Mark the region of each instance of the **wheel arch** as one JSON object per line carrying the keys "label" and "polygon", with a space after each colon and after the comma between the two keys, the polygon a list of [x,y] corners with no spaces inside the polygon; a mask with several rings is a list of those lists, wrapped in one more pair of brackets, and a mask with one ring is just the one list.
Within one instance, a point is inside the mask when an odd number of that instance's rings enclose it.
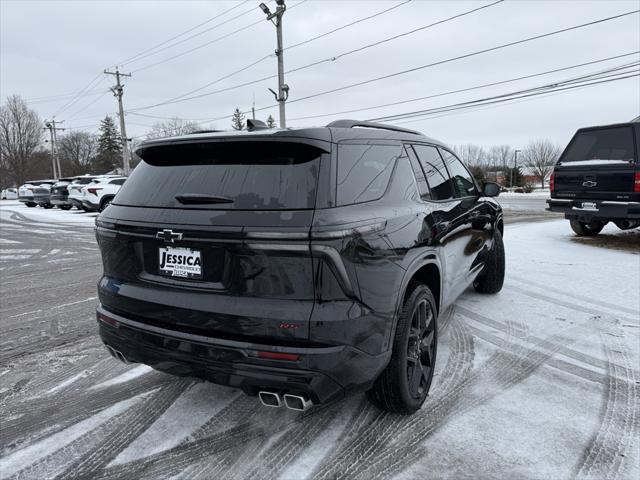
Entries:
{"label": "wheel arch", "polygon": [[114,195],[106,195],[102,197],[100,201],[99,208],[100,211],[105,208],[104,207],[105,203],[109,200],[114,200],[112,199],[116,196]]}

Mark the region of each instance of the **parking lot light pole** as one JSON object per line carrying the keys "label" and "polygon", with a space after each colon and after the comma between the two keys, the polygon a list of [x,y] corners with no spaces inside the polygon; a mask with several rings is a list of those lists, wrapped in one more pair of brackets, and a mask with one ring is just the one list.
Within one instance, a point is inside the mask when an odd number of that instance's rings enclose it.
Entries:
{"label": "parking lot light pole", "polygon": [[275,52],[278,62],[278,94],[271,89],[269,89],[274,95],[279,105],[280,128],[286,128],[285,102],[288,98],[289,92],[289,86],[284,83],[284,65],[283,50],[282,27],[282,19],[283,15],[286,10],[285,0],[276,0],[277,7],[275,12],[271,12],[265,3],[261,3],[259,6],[263,12],[267,15],[267,20],[272,22],[276,26],[277,36],[277,48]]}
{"label": "parking lot light pole", "polygon": [[512,171],[511,170],[510,181],[510,187],[513,188],[513,173],[514,171],[517,167],[517,156],[520,151],[521,153],[521,150],[516,149],[514,152],[514,167]]}

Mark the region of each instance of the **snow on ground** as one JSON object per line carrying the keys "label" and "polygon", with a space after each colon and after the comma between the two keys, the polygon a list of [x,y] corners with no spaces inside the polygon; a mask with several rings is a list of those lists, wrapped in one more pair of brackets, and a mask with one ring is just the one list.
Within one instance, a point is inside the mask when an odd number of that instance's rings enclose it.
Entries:
{"label": "snow on ground", "polygon": [[541,191],[533,191],[529,193],[502,192],[500,194],[498,198],[550,198],[550,192],[547,190],[543,190]]}
{"label": "snow on ground", "polygon": [[2,200],[0,203],[0,230],[3,228],[9,228],[1,221],[17,217],[23,219],[34,227],[51,226],[57,227],[61,224],[84,226],[93,226],[95,222],[95,218],[98,214],[94,212],[86,212],[75,209],[64,211],[57,208],[47,209],[36,207],[29,208],[20,202],[12,200]]}
{"label": "snow on ground", "polygon": [[[503,291],[491,297],[469,290],[439,319],[440,339],[432,392],[420,412],[410,417],[385,414],[371,406],[362,394],[301,414],[281,409],[269,409],[234,389],[171,377],[141,366],[125,366],[110,357],[95,335],[93,285],[100,269],[96,251],[84,253],[82,267],[57,266],[56,285],[49,283],[50,273],[38,270],[49,264],[46,255],[32,259],[34,267],[26,274],[15,260],[0,281],[0,307],[2,382],[0,405],[2,412],[0,475],[4,478],[260,478],[311,479],[356,478],[368,479],[463,478],[591,478],[634,479],[640,477],[640,229],[624,232],[609,224],[598,238],[577,239],[565,220],[506,225],[507,275]],[[3,248],[30,249],[33,245],[18,229],[0,233]],[[50,250],[79,252],[86,243],[76,243],[73,237],[56,236]],[[51,311],[60,316],[60,325],[49,322],[51,303],[64,306]],[[29,221],[19,216],[11,218],[12,225],[29,227]],[[46,211],[45,223],[52,223],[56,211]],[[66,231],[66,219],[58,227]]]}

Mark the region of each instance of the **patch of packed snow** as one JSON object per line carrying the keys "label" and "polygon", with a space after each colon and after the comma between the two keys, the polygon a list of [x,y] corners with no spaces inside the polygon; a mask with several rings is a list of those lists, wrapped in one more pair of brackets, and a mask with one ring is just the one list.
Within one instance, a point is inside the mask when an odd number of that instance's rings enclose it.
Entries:
{"label": "patch of packed snow", "polygon": [[139,366],[135,367],[120,375],[104,382],[91,387],[89,388],[93,390],[97,389],[101,389],[126,382],[134,379],[140,376],[147,374],[153,370],[151,367],[144,365]]}

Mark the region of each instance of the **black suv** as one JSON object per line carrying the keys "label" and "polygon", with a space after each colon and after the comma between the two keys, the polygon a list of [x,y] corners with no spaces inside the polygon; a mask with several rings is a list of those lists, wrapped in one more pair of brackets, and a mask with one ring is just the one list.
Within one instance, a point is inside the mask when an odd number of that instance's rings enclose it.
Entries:
{"label": "black suv", "polygon": [[547,210],[564,213],[575,233],[582,236],[597,235],[608,222],[613,222],[621,229],[632,229],[640,226],[640,167],[638,152],[640,145],[640,123],[636,122],[585,128],[578,130],[558,160],[550,180],[551,198],[547,202],[549,206]]}
{"label": "black suv", "polygon": [[170,374],[199,377],[259,396],[264,405],[304,410],[313,404],[324,403],[356,390],[366,390],[374,404],[391,411],[410,413],[420,408],[430,388],[437,348],[437,316],[472,284],[479,292],[496,293],[501,289],[504,275],[503,222],[501,207],[492,197],[498,194],[498,184],[486,184],[480,190],[470,173],[446,146],[417,132],[379,124],[342,120],[321,128],[270,130],[250,122],[250,132],[196,134],[144,142],[136,151],[142,160],[110,205],[97,219],[96,231],[105,270],[98,286],[100,302],[97,312],[100,336],[112,355],[122,361],[143,363]]}

